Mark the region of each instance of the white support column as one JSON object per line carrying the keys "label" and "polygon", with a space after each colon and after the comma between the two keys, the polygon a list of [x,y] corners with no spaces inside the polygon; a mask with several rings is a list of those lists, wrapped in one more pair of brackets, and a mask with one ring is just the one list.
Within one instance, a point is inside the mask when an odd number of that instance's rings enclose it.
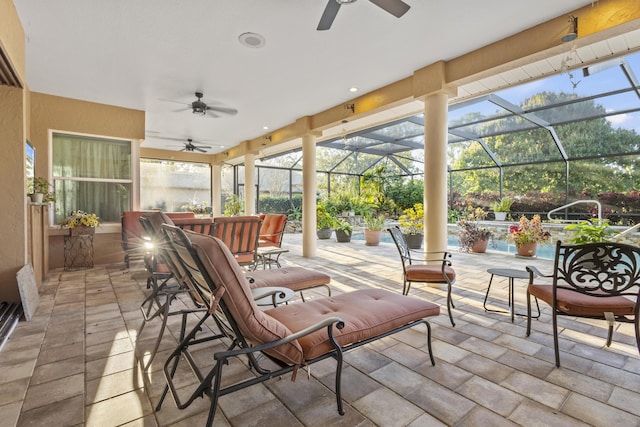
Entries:
{"label": "white support column", "polygon": [[424,161],[424,177],[425,247],[427,251],[442,251],[447,249],[447,213],[448,209],[447,192],[447,130],[448,96],[443,92],[437,92],[424,98],[424,138],[425,142]]}
{"label": "white support column", "polygon": [[303,257],[315,257],[317,252],[316,231],[316,149],[315,136],[306,133],[302,138],[302,145],[303,167],[302,173],[303,181],[303,206],[302,210],[303,216],[302,222],[303,236],[303,244],[302,253]]}
{"label": "white support column", "polygon": [[221,165],[217,164],[213,164],[211,170],[212,197],[211,201],[212,205],[212,213],[213,217],[218,217],[222,215],[221,200],[222,182],[221,184],[222,179],[221,175],[222,171]]}
{"label": "white support column", "polygon": [[251,153],[247,153],[244,155],[245,165],[245,181],[244,179],[245,187],[245,197],[244,204],[245,206],[244,215],[254,215],[255,213],[256,192],[255,185],[255,154]]}

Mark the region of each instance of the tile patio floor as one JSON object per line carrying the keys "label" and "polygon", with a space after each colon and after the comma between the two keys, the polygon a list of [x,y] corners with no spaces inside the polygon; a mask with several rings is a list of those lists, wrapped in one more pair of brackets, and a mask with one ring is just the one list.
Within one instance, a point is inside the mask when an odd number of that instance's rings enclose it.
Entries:
{"label": "tile patio floor", "polygon": [[[431,319],[436,366],[431,366],[426,352],[424,328],[418,327],[378,341],[346,354],[343,375],[343,392],[346,414],[342,417],[337,414],[332,382],[333,359],[312,366],[310,381],[302,370],[294,383],[289,377],[277,378],[221,398],[215,425],[306,426],[344,425],[349,426],[505,426],[509,425],[542,426],[612,425],[640,426],[640,362],[631,325],[618,325],[611,348],[604,347],[606,331],[602,322],[561,319],[561,326],[571,325],[561,333],[561,369],[554,368],[549,308],[544,307],[540,321],[534,321],[532,336],[525,338],[525,319],[517,316],[513,325],[507,314],[484,312],[482,304],[489,277],[485,269],[493,267],[523,268],[528,262],[548,271],[551,265],[549,260],[523,260],[502,253],[468,254],[453,252],[453,263],[458,275],[454,292],[456,328],[451,326],[446,313],[444,289],[414,284],[411,295],[443,304],[442,315]],[[178,333],[179,318],[174,317],[164,337],[161,351],[148,371],[142,371],[135,355],[148,351],[158,328],[152,321],[137,340],[141,317],[138,306],[147,291],[139,270],[124,271],[124,264],[97,266],[90,270],[75,272],[52,271],[42,291],[39,309],[31,322],[20,322],[0,355],[0,426],[195,426],[205,424],[209,399],[197,399],[187,410],[178,410],[170,397],[159,412],[153,412],[164,383],[160,368]],[[319,241],[318,256],[313,259],[301,258],[301,235],[286,235],[284,246],[292,251],[281,257],[285,265],[298,265],[330,273],[335,294],[373,286],[401,292],[401,269],[395,246],[384,243],[377,247],[366,247],[362,240],[339,244],[334,241]],[[504,307],[507,299],[507,280],[495,278],[489,301],[494,308]],[[516,308],[524,311],[524,281],[516,280]],[[196,354],[202,364],[211,364],[211,344]],[[181,384],[187,391],[194,385],[191,376],[185,375]]]}

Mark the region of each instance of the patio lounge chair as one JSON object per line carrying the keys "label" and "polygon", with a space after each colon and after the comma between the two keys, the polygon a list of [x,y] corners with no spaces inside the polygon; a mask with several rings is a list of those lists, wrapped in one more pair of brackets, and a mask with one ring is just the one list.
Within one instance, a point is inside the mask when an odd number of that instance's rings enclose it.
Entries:
{"label": "patio lounge chair", "polygon": [[[408,295],[410,288],[412,282],[433,283],[442,283],[447,285],[447,305],[448,313],[452,326],[455,326],[451,311],[455,307],[453,303],[451,294],[453,285],[456,279],[456,275],[455,271],[451,266],[451,253],[446,251],[432,251],[428,252],[409,249],[406,241],[400,228],[396,226],[388,229],[399,252],[403,268],[403,295]],[[412,251],[421,256],[413,256]]]}
{"label": "patio lounge chair", "polygon": [[[527,291],[527,326],[526,335],[529,336],[531,331],[531,296],[548,303],[552,310],[552,318],[556,366],[560,368],[560,360],[558,334],[558,316],[562,315],[606,320],[608,324],[607,348],[611,343],[615,321],[634,323],[637,349],[640,353],[639,299],[640,287],[640,248],[620,243],[607,242],[578,245],[564,245],[557,241],[553,272],[549,275],[544,275],[534,267],[526,267],[530,274],[530,279]],[[539,277],[551,278],[551,284],[538,282]]]}
{"label": "patio lounge chair", "polygon": [[[157,318],[161,318],[161,325],[154,345],[143,368],[148,369],[158,350],[169,317],[176,315],[184,316],[197,311],[202,311],[205,304],[190,278],[172,252],[167,250],[167,245],[161,229],[162,224],[174,225],[174,220],[161,212],[151,212],[140,217],[139,221],[147,236],[153,244],[153,257],[148,257],[159,274],[153,277],[150,294],[145,298],[141,305],[141,310],[143,314],[143,321],[138,332],[139,338],[147,322]],[[319,287],[325,287],[330,297],[331,290],[329,286],[330,276],[320,272],[300,267],[287,267],[277,270],[253,271],[247,278],[252,289],[275,289],[284,287],[303,295],[303,291]],[[193,302],[192,307],[185,309],[171,310],[171,304],[179,295],[187,292]],[[203,222],[196,218],[192,218],[194,226],[186,218],[178,221],[179,227],[187,230],[198,229]],[[184,336],[184,325],[181,331],[181,337]],[[162,281],[157,281],[158,275]],[[176,282],[170,282],[171,277]]]}
{"label": "patio lounge chair", "polygon": [[[217,238],[184,231],[174,226],[162,225],[171,247],[209,305],[208,313],[214,317],[220,329],[219,338],[229,338],[228,349],[212,353],[216,364],[207,372],[202,372],[190,352],[204,318],[199,322],[170,355],[164,367],[167,386],[156,408],[159,411],[166,395],[169,391],[179,409],[186,409],[197,397],[209,396],[211,403],[207,425],[212,425],[219,397],[292,371],[292,380],[300,366],[307,365],[331,357],[337,360],[335,385],[338,413],[344,414],[341,396],[341,376],[343,352],[419,324],[426,325],[428,348],[432,365],[436,365],[431,349],[431,328],[426,318],[439,314],[439,306],[426,301],[378,289],[360,290],[329,298],[322,298],[303,303],[295,303],[261,311],[252,299],[249,284],[227,247]],[[222,385],[223,370],[232,357],[248,357],[248,367],[255,374],[236,383]],[[188,364],[200,382],[186,399],[178,390],[174,376],[181,362]],[[262,365],[267,360],[276,364],[276,368],[271,370]]]}

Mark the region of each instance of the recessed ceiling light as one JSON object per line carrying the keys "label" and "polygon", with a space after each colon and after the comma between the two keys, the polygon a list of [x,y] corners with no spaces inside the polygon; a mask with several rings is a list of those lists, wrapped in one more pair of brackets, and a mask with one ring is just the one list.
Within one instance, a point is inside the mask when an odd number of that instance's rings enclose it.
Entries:
{"label": "recessed ceiling light", "polygon": [[358,88],[356,87],[352,87],[348,90],[351,92],[357,92],[358,90]]}
{"label": "recessed ceiling light", "polygon": [[267,126],[263,126],[263,130],[267,130],[270,128]]}
{"label": "recessed ceiling light", "polygon": [[252,48],[259,48],[263,47],[266,43],[265,39],[262,35],[255,33],[249,32],[241,34],[238,38],[239,42],[245,46]]}

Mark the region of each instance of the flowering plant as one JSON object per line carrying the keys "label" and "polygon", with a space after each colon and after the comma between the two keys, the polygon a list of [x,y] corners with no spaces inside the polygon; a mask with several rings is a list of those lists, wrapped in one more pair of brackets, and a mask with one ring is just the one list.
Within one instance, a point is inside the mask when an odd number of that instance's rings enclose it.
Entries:
{"label": "flowering plant", "polygon": [[466,215],[458,221],[458,225],[459,229],[458,236],[460,243],[460,250],[468,252],[476,242],[490,239],[493,234],[489,229],[480,225],[480,222],[486,218],[487,214],[481,207],[473,208],[472,206],[468,206]]}
{"label": "flowering plant", "polygon": [[399,224],[405,234],[413,235],[422,233],[424,226],[424,212],[422,203],[416,203],[413,207],[403,210],[404,214],[398,218]]}
{"label": "flowering plant", "polygon": [[71,213],[60,225],[65,228],[86,227],[96,227],[100,225],[100,221],[98,217],[93,213],[87,213],[80,210],[76,210]]}
{"label": "flowering plant", "polygon": [[518,225],[513,225],[509,227],[510,238],[514,241],[517,248],[519,248],[522,244],[531,242],[540,243],[544,243],[548,241],[551,236],[549,232],[543,230],[541,220],[539,215],[534,215],[531,220],[521,215]]}

